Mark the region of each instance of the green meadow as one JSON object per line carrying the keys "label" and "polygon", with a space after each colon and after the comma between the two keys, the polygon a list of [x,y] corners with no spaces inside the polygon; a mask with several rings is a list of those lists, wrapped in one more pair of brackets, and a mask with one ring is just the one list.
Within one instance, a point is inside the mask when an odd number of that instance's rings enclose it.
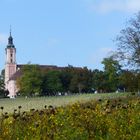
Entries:
{"label": "green meadow", "polygon": [[103,99],[106,98],[113,98],[120,97],[124,96],[124,97],[129,95],[129,93],[105,93],[103,94],[80,94],[65,96],[56,96],[48,97],[50,96],[44,97],[36,97],[32,98],[28,97],[29,98],[22,97],[18,97],[14,99],[4,98],[5,99],[0,99],[0,107],[4,107],[4,112],[7,112],[12,113],[16,108],[17,110],[18,106],[22,106],[21,112],[22,111],[29,111],[31,109],[40,109],[44,108],[45,105],[49,106],[51,105],[55,107],[63,106],[71,104],[78,102],[84,102],[92,100],[97,100],[101,98]]}

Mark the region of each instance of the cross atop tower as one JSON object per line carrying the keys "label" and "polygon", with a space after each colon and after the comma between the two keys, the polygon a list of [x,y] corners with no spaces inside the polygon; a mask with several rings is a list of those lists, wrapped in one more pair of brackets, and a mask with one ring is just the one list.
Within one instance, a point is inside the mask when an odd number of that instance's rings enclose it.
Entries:
{"label": "cross atop tower", "polygon": [[12,32],[11,26],[10,24],[10,37],[11,35],[11,30]]}

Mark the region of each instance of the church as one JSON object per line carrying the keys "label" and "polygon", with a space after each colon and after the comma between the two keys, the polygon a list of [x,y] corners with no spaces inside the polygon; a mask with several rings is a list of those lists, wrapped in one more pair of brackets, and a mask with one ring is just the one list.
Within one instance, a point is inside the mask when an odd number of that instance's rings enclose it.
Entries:
{"label": "church", "polygon": [[[13,42],[13,38],[11,34],[11,30],[10,33],[10,35],[8,39],[8,43],[5,49],[6,54],[5,71],[5,89],[8,90],[9,94],[8,96],[11,98],[13,98],[17,96],[17,93],[19,90],[16,85],[16,82],[17,78],[21,76],[22,75],[21,68],[25,65],[23,64],[21,65],[17,64],[16,59],[16,50],[15,46]],[[40,65],[38,66],[42,69],[53,70],[62,70],[66,68],[67,67],[58,67],[54,65]]]}

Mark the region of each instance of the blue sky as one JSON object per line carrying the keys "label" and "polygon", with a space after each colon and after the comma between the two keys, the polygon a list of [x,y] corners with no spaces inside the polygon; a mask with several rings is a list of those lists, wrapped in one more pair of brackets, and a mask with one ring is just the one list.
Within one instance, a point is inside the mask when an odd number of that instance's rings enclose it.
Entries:
{"label": "blue sky", "polygon": [[140,0],[0,0],[0,70],[4,68],[5,60],[5,48],[7,44],[7,39],[9,35],[9,29],[11,24],[12,28],[12,35],[14,39],[14,43],[17,49],[17,64],[26,64],[30,62],[34,64],[41,64],[62,66],[66,66],[69,64],[74,66],[78,66],[82,67],[86,66],[90,69],[102,69],[101,60],[102,62],[103,58],[108,56],[110,52],[116,49],[115,43],[113,41],[120,31],[122,29],[125,27],[127,21],[137,13],[140,8]]}

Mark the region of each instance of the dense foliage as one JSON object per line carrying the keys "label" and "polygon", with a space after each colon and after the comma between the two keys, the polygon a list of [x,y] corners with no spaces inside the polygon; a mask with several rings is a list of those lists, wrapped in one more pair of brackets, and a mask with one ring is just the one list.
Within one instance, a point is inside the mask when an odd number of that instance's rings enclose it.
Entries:
{"label": "dense foliage", "polygon": [[121,69],[121,66],[118,61],[114,60],[113,56],[108,58],[106,58],[101,62],[104,66],[104,70],[103,71],[99,70],[90,70],[85,67],[84,68],[80,68],[69,66],[62,69],[42,69],[37,65],[25,65],[22,70],[22,75],[17,80],[17,84],[20,91],[19,91],[21,95],[31,96],[34,95],[44,96],[45,95],[62,95],[66,94],[83,93],[93,93],[96,91],[99,93],[103,93],[119,91],[125,91],[130,92],[135,91],[135,92],[140,90],[140,72],[138,71],[133,71],[125,70]]}
{"label": "dense foliage", "polygon": [[8,91],[5,91],[5,87],[4,78],[4,70],[1,71],[0,80],[0,99],[2,96],[2,98],[7,96],[8,95]]}
{"label": "dense foliage", "polygon": [[46,68],[47,69],[42,69],[37,65],[25,65],[21,72],[23,73],[17,80],[17,84],[21,94],[24,95],[58,95],[59,93],[63,94],[67,93],[79,93],[77,92],[83,93],[88,92],[91,90],[92,84],[92,72],[86,68],[75,68],[71,66],[67,67],[66,67],[63,69],[52,69],[50,70]]}
{"label": "dense foliage", "polygon": [[105,87],[107,92],[114,91],[117,89],[119,81],[119,76],[121,69],[121,65],[119,65],[119,62],[115,60],[111,57],[107,58],[104,58],[104,61],[103,59],[102,64],[104,64],[104,73],[106,81],[105,84],[107,84],[103,87]]}
{"label": "dense foliage", "polygon": [[4,92],[4,81],[1,75],[0,78],[0,95],[3,96]]}
{"label": "dense foliage", "polygon": [[106,140],[111,139],[123,139],[127,140],[136,139],[140,139],[140,97],[133,95],[134,96],[111,99],[100,99],[96,101],[89,101],[85,103],[76,103],[72,105],[69,105],[65,107],[59,107],[55,108],[52,106],[45,106],[44,109],[40,110],[31,109],[29,113],[22,110],[22,106],[18,106],[18,110],[14,110],[14,113],[10,115],[4,113],[4,109],[5,108],[1,107],[2,114],[0,120],[0,139],[15,140],[19,139],[20,140],[41,140],[39,139],[46,140],[88,140],[94,139],[97,140],[102,139]]}
{"label": "dense foliage", "polygon": [[42,80],[41,73],[39,67],[36,65],[28,65],[26,66],[22,69],[22,71],[23,73],[21,77],[20,76],[18,80],[17,78],[17,85],[20,89],[20,91],[21,91],[23,95],[28,95],[32,96],[32,94],[37,94],[35,93],[39,94],[41,92],[41,88]]}

